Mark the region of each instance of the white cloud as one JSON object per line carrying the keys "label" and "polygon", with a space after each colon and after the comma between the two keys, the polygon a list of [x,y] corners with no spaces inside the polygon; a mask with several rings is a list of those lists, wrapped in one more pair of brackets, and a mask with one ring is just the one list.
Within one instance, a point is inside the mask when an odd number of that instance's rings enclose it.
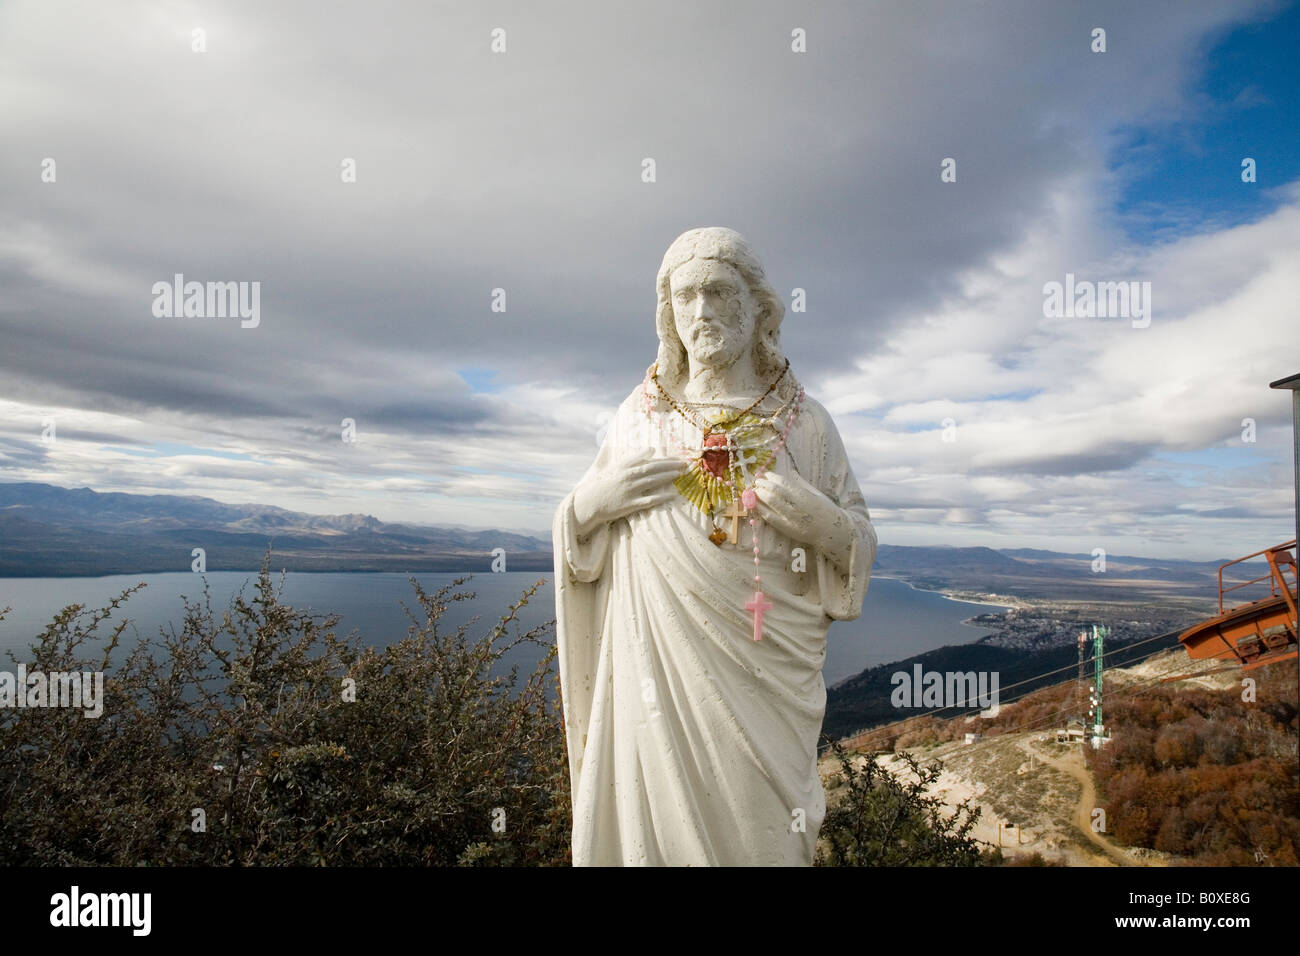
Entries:
{"label": "white cloud", "polygon": [[[783,340],[801,378],[837,418],[886,542],[936,538],[988,544],[1089,542],[1102,528],[1208,555],[1255,543],[1283,509],[1285,404],[1265,383],[1292,371],[1285,348],[1296,318],[1297,193],[1265,220],[1144,249],[1127,240],[1113,211],[1123,184],[1141,165],[1114,161],[1119,129],[1193,121],[1207,105],[1190,91],[1207,37],[1276,8],[1272,3],[1006,7],[888,5],[865,15],[855,3],[799,9],[810,52],[789,53],[790,7],[748,3],[742,16],[688,3],[633,7],[503,4],[488,19],[473,5],[389,4],[335,23],[310,4],[26,3],[0,6],[0,56],[8,65],[0,102],[13,148],[0,152],[0,401],[0,478],[184,493],[402,520],[547,528],[552,507],[592,459],[602,418],[635,384],[654,355],[653,278],[666,243],[689,226],[728,223],[750,236],[779,288],[806,287],[810,312],[788,317]],[[263,325],[257,329],[149,317],[150,284],[180,271],[193,278],[263,281]],[[1150,280],[1157,314],[1147,330],[1113,319],[1044,319],[1041,285],[1065,275]],[[33,422],[53,406],[93,431],[248,455],[263,465],[207,455],[141,459],[94,440],[37,446]],[[496,370],[501,391],[475,395],[455,372],[466,365]],[[1215,465],[1156,464],[1153,454],[1219,449]],[[1112,50],[1101,59],[1086,52],[1094,18],[1107,21]],[[1231,443],[1245,415],[1261,422],[1257,446]],[[509,53],[488,52],[488,28],[507,26]],[[361,441],[346,447],[337,434],[342,417],[356,418]],[[938,183],[939,159],[958,158],[958,184]],[[58,184],[39,182],[39,161],[57,158]],[[659,182],[639,182],[642,157],[657,158]],[[190,29],[207,29],[208,53],[190,52]],[[342,158],[357,158],[358,183],[339,181]],[[507,288],[509,311],[490,312],[490,291]],[[939,440],[945,417],[958,421],[956,443]],[[1194,517],[1233,504],[1243,517]]]}

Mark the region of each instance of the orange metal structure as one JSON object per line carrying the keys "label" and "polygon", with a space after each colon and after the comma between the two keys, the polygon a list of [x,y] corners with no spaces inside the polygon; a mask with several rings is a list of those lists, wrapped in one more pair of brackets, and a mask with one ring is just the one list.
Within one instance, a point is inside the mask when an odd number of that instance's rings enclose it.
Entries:
{"label": "orange metal structure", "polygon": [[[1179,638],[1190,658],[1197,660],[1215,660],[1240,663],[1243,670],[1249,670],[1297,656],[1297,567],[1295,554],[1291,550],[1298,543],[1294,540],[1228,562],[1218,568],[1219,615],[1185,630]],[[1268,574],[1224,587],[1224,569],[1263,555],[1269,567]],[[1224,595],[1265,581],[1269,583],[1270,596],[1227,609],[1224,605]]]}

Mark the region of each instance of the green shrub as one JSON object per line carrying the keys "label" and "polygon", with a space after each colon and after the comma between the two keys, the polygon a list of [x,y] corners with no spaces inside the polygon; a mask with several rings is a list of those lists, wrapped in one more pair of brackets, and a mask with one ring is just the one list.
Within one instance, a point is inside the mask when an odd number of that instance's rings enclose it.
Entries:
{"label": "green shrub", "polygon": [[[0,710],[0,865],[544,865],[569,863],[570,811],[563,729],[558,709],[548,698],[555,648],[543,635],[553,622],[520,634],[515,616],[539,587],[534,584],[485,636],[471,641],[466,625],[447,633],[437,625],[450,602],[470,598],[462,578],[430,595],[412,580],[419,604],[405,638],[383,648],[362,647],[359,638],[334,635],[338,617],[315,618],[283,604],[268,569],[269,554],[250,600],[241,591],[218,617],[213,613],[206,583],[203,603],[186,601],[182,627],[141,642],[116,664],[113,659],[125,622],[104,640],[97,632],[105,617],[142,586],[127,589],[107,607],[89,614],[79,604],[63,609],[31,646],[28,670],[105,672],[105,713],[95,720],[67,708]],[[518,672],[495,667],[505,652],[524,641],[550,645],[549,654],[520,685]]]}
{"label": "green shrub", "polygon": [[927,792],[943,771],[939,763],[923,766],[907,751],[896,754],[908,766],[908,774],[895,775],[882,768],[875,753],[861,755],[857,763],[838,741],[830,745],[840,764],[838,784],[828,796],[828,808],[818,841],[817,864],[824,866],[971,866],[996,863],[1001,855],[991,851],[981,852],[980,843],[969,835],[980,815],[980,809],[963,800],[951,816],[945,814],[943,801]]}

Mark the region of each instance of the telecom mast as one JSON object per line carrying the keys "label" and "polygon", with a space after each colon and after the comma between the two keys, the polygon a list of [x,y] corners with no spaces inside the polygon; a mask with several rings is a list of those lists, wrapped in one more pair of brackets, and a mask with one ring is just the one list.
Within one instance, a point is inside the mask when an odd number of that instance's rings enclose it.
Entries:
{"label": "telecom mast", "polygon": [[1093,625],[1094,650],[1094,685],[1090,701],[1089,717],[1091,718],[1093,731],[1092,743],[1093,749],[1099,749],[1104,740],[1104,726],[1102,701],[1103,695],[1103,666],[1104,640],[1109,632],[1107,628]]}
{"label": "telecom mast", "polygon": [[[1075,702],[1081,702],[1089,696],[1089,689],[1087,685],[1088,676],[1086,668],[1087,662],[1087,651],[1089,639],[1087,630],[1078,632],[1077,648],[1078,656],[1078,669],[1077,682],[1074,696]],[[1081,715],[1083,709],[1081,705],[1077,714]],[[1087,723],[1079,716],[1080,723]]]}

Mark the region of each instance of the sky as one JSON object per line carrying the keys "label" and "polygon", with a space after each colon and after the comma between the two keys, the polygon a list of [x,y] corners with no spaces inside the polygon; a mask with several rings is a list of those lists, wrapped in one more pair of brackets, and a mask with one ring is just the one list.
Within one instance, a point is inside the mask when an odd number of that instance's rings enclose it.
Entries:
{"label": "sky", "polygon": [[[1300,371],[1300,8],[1282,2],[923,2],[373,3],[336,8],[307,2],[121,3],[4,0],[0,4],[0,479],[111,491],[182,494],[400,521],[549,534],[553,511],[593,460],[604,423],[655,359],[655,276],[667,245],[687,228],[722,224],[746,235],[788,307],[780,341],[801,383],[832,413],[883,544],[979,546],[1226,560],[1294,536],[1291,395],[1267,384]],[[157,289],[180,273],[186,281],[259,284],[256,322],[170,310]],[[1050,309],[1050,283],[1136,283],[1130,308]]]}

